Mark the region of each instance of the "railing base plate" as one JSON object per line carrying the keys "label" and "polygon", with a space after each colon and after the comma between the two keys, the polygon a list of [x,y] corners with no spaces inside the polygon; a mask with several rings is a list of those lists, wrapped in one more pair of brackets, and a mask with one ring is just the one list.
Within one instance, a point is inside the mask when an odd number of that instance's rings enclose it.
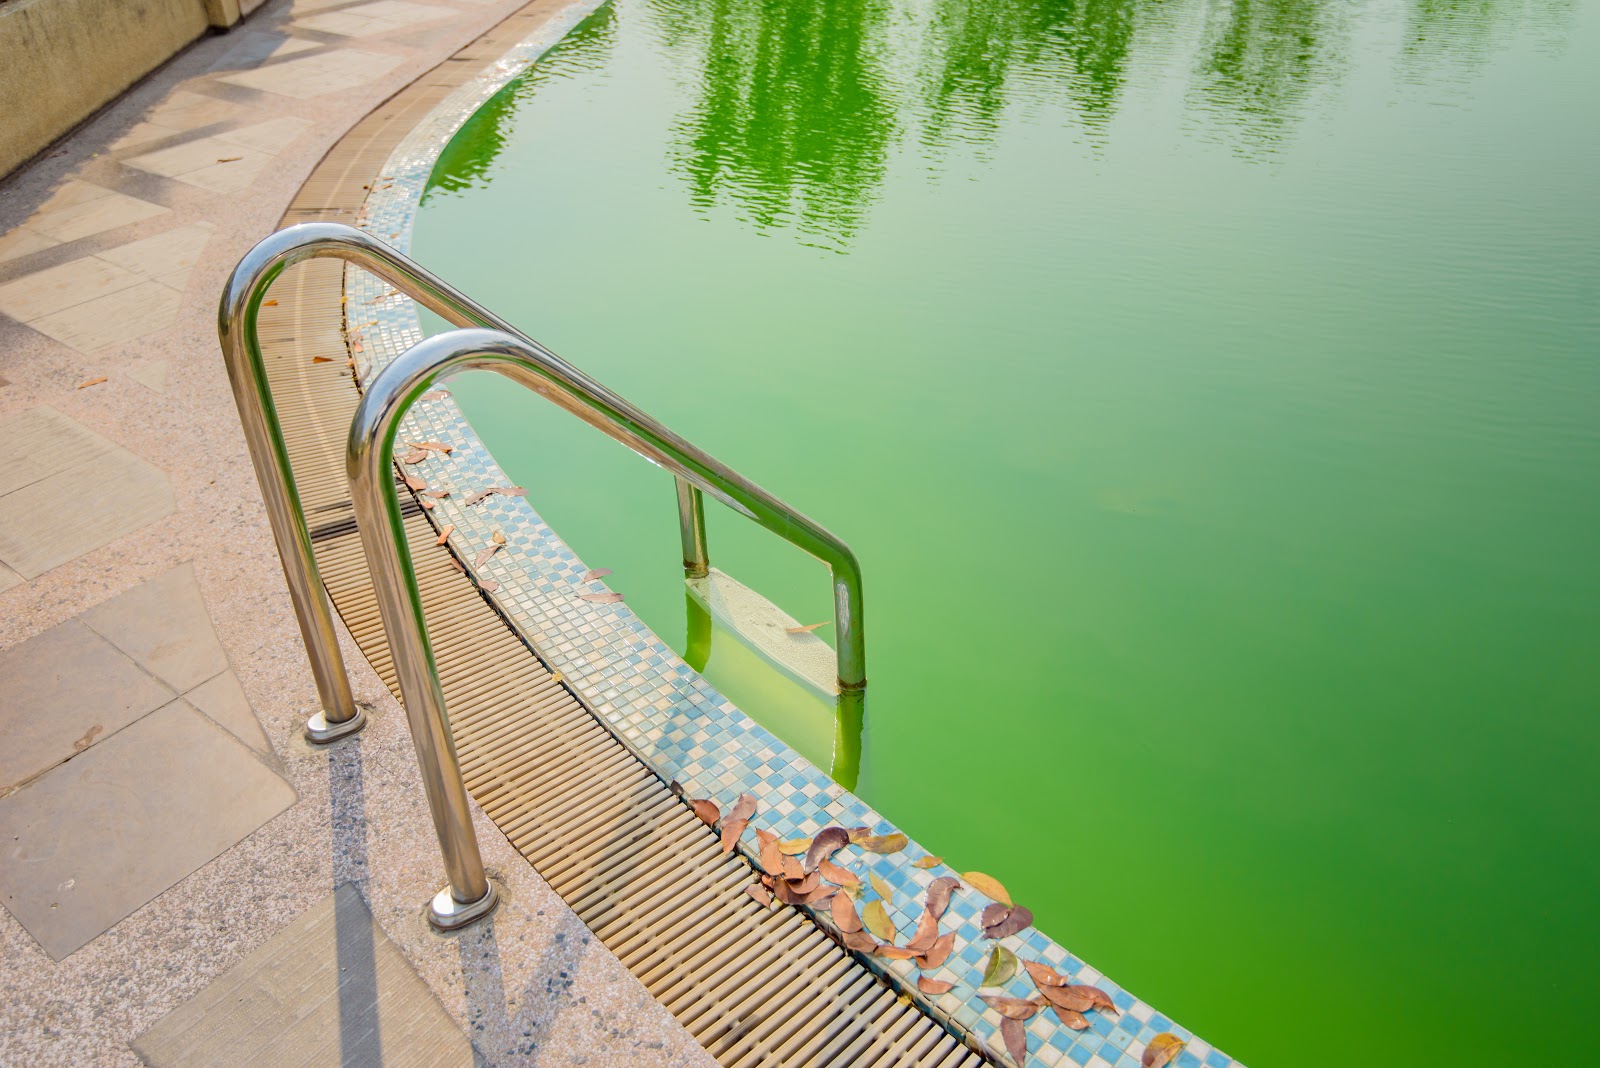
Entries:
{"label": "railing base plate", "polygon": [[427,918],[435,928],[445,931],[457,930],[472,923],[493,911],[500,899],[495,883],[490,880],[485,894],[475,902],[463,904],[454,899],[448,887],[440,891],[432,898],[427,911]]}
{"label": "railing base plate", "polygon": [[319,711],[308,719],[304,729],[304,737],[313,744],[327,744],[360,731],[367,724],[367,710],[358,703],[355,715],[347,721],[332,723],[328,722],[326,711]]}

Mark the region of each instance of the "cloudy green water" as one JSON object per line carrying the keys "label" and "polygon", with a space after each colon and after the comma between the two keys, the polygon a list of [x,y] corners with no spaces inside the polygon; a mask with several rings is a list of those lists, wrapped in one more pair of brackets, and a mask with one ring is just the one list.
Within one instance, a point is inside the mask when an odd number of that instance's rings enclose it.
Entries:
{"label": "cloudy green water", "polygon": [[[480,113],[442,159],[415,237],[418,257],[629,398],[847,538],[865,566],[871,682],[860,793],[955,866],[997,874],[1052,936],[1247,1063],[1269,1065],[1565,1064],[1594,1017],[1600,876],[1600,309],[1600,1],[1552,0],[1077,0],[619,0]],[[493,383],[460,380],[456,395],[491,447],[557,529],[680,649],[684,614],[671,479],[554,409]],[[712,506],[713,560],[808,622],[829,618],[825,571],[739,517]],[[722,640],[709,669],[750,710],[814,754],[827,733]]]}

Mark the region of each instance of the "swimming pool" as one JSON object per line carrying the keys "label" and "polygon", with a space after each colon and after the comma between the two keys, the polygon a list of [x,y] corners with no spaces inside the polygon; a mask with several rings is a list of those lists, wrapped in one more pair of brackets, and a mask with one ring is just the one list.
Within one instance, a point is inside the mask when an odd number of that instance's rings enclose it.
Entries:
{"label": "swimming pool", "polygon": [[[1565,1055],[1593,992],[1596,786],[1599,484],[1596,150],[1587,112],[1600,87],[1600,4],[1208,3],[623,3],[604,9],[467,125],[441,160],[413,244],[418,257],[628,397],[846,537],[863,560],[870,606],[871,689],[858,792],[956,867],[997,873],[1048,932],[1253,1064],[1528,1062]],[[670,480],[514,393],[464,379],[453,388],[473,424],[559,532],[681,650],[685,610]],[[712,560],[808,623],[830,616],[821,569],[712,507]],[[814,758],[827,745],[803,693],[770,678],[733,643],[714,640],[709,675],[743,707]],[[1524,994],[1550,1025],[1484,1023],[1487,984]]]}

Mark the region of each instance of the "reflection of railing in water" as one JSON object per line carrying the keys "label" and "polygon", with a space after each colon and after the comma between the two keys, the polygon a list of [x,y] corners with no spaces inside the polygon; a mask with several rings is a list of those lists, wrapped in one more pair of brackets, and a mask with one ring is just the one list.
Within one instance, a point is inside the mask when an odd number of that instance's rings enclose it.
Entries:
{"label": "reflection of railing in water", "polygon": [[245,255],[228,280],[219,307],[219,336],[237,405],[322,704],[305,729],[310,741],[328,742],[359,730],[366,718],[351,694],[332,616],[266,373],[256,326],[260,308],[270,284],[293,263],[312,258],[336,257],[364,268],[457,326],[493,327],[426,339],[392,362],[369,383],[350,429],[346,464],[360,533],[373,580],[450,885],[433,898],[429,919],[439,927],[458,928],[492,910],[497,893],[484,873],[403,531],[399,493],[386,474],[399,419],[431,382],[452,371],[476,368],[499,371],[553,401],[677,476],[686,568],[692,573],[707,567],[701,492],[707,492],[830,565],[833,576],[839,690],[860,696],[866,684],[860,567],[847,545],[819,525],[723,465],[393,249],[360,231],[340,224],[316,223],[289,227],[262,240]]}

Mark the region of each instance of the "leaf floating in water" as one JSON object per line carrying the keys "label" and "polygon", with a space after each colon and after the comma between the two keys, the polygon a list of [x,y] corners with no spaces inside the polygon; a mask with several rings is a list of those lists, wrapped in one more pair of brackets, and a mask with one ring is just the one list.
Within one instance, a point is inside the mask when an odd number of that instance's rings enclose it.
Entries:
{"label": "leaf floating in water", "polygon": [[938,920],[927,912],[923,912],[919,917],[917,931],[913,938],[907,942],[906,947],[913,951],[914,955],[921,956],[927,954],[933,947],[939,936]]}
{"label": "leaf floating in water", "polygon": [[1154,1037],[1147,1046],[1142,1058],[1143,1068],[1162,1068],[1174,1059],[1186,1046],[1185,1042],[1172,1033],[1163,1033]]}
{"label": "leaf floating in water", "polygon": [[811,633],[819,628],[827,625],[833,621],[831,620],[809,625],[786,628],[786,633],[793,634],[802,634]]}
{"label": "leaf floating in water", "polygon": [[745,887],[745,892],[761,905],[765,907],[770,907],[773,900],[772,896],[765,888],[758,884],[751,884]]}
{"label": "leaf floating in water", "polygon": [[1008,1053],[1020,1068],[1026,1064],[1027,1054],[1027,1032],[1025,1024],[1019,1020],[1006,1018],[1001,1021],[1000,1032]]}
{"label": "leaf floating in water", "polygon": [[1018,958],[1010,950],[996,945],[987,964],[981,985],[987,987],[1002,986],[1016,974],[1018,967]]}
{"label": "leaf floating in water", "polygon": [[454,524],[447,524],[441,530],[436,540],[436,545],[439,546],[446,544],[450,535],[455,529]]}
{"label": "leaf floating in water", "polygon": [[992,877],[980,872],[967,872],[963,877],[966,882],[993,900],[1008,906],[1013,904],[1009,894],[1001,883]]}
{"label": "leaf floating in water", "polygon": [[413,475],[407,474],[404,478],[405,483],[409,489],[420,492],[427,489],[427,482]]}
{"label": "leaf floating in water", "polygon": [[922,975],[918,980],[917,984],[920,991],[925,994],[936,996],[949,992],[954,987],[953,983],[942,980],[936,980]]}
{"label": "leaf floating in water", "polygon": [[834,896],[830,908],[832,920],[841,933],[847,934],[863,930],[863,923],[848,896],[843,894]]}
{"label": "leaf floating in water", "polygon": [[869,873],[868,880],[873,889],[883,900],[887,904],[892,904],[894,895],[892,889],[876,873]]}
{"label": "leaf floating in water", "polygon": [[897,931],[886,909],[883,900],[873,900],[862,909],[862,917],[865,928],[882,941],[891,942],[896,938]]}
{"label": "leaf floating in water", "polygon": [[612,569],[607,568],[589,569],[583,577],[583,581],[588,582],[613,574]]}
{"label": "leaf floating in water", "polygon": [[856,887],[860,885],[859,880],[854,874],[828,860],[824,860],[819,863],[818,870],[826,880],[842,887]]}
{"label": "leaf floating in water", "polygon": [[1042,963],[1031,961],[1024,961],[1024,966],[1037,987],[1043,992],[1046,987],[1064,987],[1069,985],[1069,980]]}
{"label": "leaf floating in water", "polygon": [[912,864],[917,868],[926,870],[937,866],[942,863],[942,858],[930,855],[918,859]]}
{"label": "leaf floating in water", "polygon": [[439,389],[427,391],[421,394],[419,399],[427,401],[434,401],[448,398],[451,394],[446,390]]}
{"label": "leaf floating in water", "polygon": [[961,885],[960,881],[951,876],[946,876],[935,879],[930,885],[925,905],[926,911],[937,919],[943,916],[949,904],[953,891]]}
{"label": "leaf floating in water", "polygon": [[778,849],[776,835],[769,831],[758,829],[757,834],[760,845],[759,855],[762,869],[770,876],[777,876],[782,874],[782,856]]}
{"label": "leaf floating in water", "polygon": [[1033,1001],[1021,998],[983,995],[982,999],[1004,1017],[1008,1019],[1023,1021],[1029,1019],[1038,1012],[1040,1005]]}
{"label": "leaf floating in water", "polygon": [[900,851],[908,844],[908,838],[902,833],[897,832],[886,835],[867,835],[859,837],[852,836],[852,843],[868,851],[881,854],[888,854]]}
{"label": "leaf floating in water", "polygon": [[1000,939],[1018,933],[1032,925],[1034,917],[1030,910],[1020,905],[1010,909],[1003,918],[991,926],[986,926],[984,932],[985,938]]}
{"label": "leaf floating in water", "polygon": [[625,599],[623,594],[616,592],[606,592],[602,593],[586,593],[582,595],[583,599],[598,603],[616,603],[621,602]]}
{"label": "leaf floating in water", "polygon": [[780,841],[779,846],[781,852],[787,856],[796,856],[806,853],[813,839],[807,838]]}
{"label": "leaf floating in water", "polygon": [[716,824],[720,817],[720,810],[714,802],[708,799],[693,799],[690,803],[696,815],[708,826]]}
{"label": "leaf floating in water", "polygon": [[925,954],[917,959],[917,966],[928,971],[942,966],[952,952],[956,936],[956,932],[949,932],[936,939],[932,948]]}
{"label": "leaf floating in water", "polygon": [[843,935],[842,942],[847,948],[864,953],[872,953],[876,951],[878,943],[872,936],[864,931],[848,932]]}
{"label": "leaf floating in water", "polygon": [[819,832],[812,840],[806,851],[804,866],[807,871],[814,870],[822,861],[826,860],[850,842],[848,832],[842,828],[835,826],[830,826]]}
{"label": "leaf floating in water", "polygon": [[413,449],[401,457],[403,463],[414,465],[424,461],[431,455],[427,450],[421,449]]}

